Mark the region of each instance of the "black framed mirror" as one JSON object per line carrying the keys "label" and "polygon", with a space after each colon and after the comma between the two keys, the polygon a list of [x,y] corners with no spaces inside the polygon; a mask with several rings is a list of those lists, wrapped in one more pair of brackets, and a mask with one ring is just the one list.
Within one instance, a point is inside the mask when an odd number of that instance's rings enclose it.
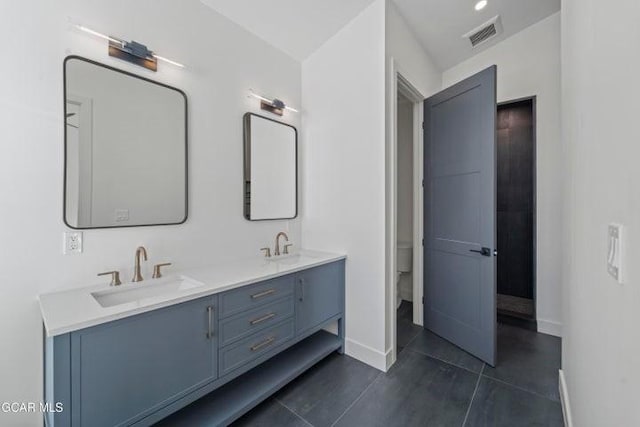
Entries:
{"label": "black framed mirror", "polygon": [[182,224],[188,216],[187,95],[179,89],[78,56],[70,56],[64,59],[64,88],[65,152],[63,217],[65,224],[74,229],[84,229]]}
{"label": "black framed mirror", "polygon": [[243,118],[244,140],[244,215],[247,220],[254,221],[285,219],[291,219],[296,217],[298,212],[297,149],[297,130],[294,126],[252,113],[246,113]]}

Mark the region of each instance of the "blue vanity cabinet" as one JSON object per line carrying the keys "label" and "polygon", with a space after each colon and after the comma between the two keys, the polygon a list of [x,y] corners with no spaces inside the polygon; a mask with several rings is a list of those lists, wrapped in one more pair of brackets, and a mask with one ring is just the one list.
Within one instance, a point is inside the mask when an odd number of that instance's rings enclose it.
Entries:
{"label": "blue vanity cabinet", "polygon": [[[297,272],[296,278],[296,331],[298,335],[308,333],[344,312],[344,301],[345,295],[344,282],[345,278],[344,267],[344,261],[340,261]],[[339,327],[343,329],[343,321],[341,317]]]}
{"label": "blue vanity cabinet", "polygon": [[[345,261],[339,260],[205,297],[49,338],[45,341],[45,401],[64,403],[64,412],[44,414],[47,427],[122,426],[148,427],[157,423],[161,426],[192,425],[227,426],[326,356],[344,348]],[[338,335],[323,330],[336,322],[338,326]]]}
{"label": "blue vanity cabinet", "polygon": [[217,296],[211,296],[138,315],[121,320],[71,333],[71,399],[72,425],[92,427],[126,425],[217,378],[217,349],[215,325]]}

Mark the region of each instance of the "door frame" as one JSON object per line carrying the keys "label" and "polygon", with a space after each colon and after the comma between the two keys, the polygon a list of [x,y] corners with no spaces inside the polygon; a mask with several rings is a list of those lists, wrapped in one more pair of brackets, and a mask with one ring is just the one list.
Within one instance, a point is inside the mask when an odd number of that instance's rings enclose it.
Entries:
{"label": "door frame", "polygon": [[[533,202],[532,211],[533,233],[532,250],[533,264],[532,275],[533,297],[533,315],[532,320],[536,326],[537,331],[537,249],[538,251],[537,242],[538,241],[537,234],[537,157],[538,153],[537,146],[537,95],[533,95],[502,101],[497,103],[497,109],[514,104],[520,103],[526,101],[531,101],[532,105],[533,134],[532,137],[532,161],[533,177],[532,181],[533,185],[532,192]],[[496,285],[496,294],[497,292],[497,283]]]}
{"label": "door frame", "polygon": [[423,203],[422,187],[423,171],[423,131],[422,127],[423,103],[429,94],[423,94],[417,87],[410,75],[391,57],[388,65],[387,98],[386,173],[386,218],[385,223],[386,233],[385,258],[386,276],[385,280],[386,300],[386,366],[387,370],[396,362],[397,324],[396,298],[397,292],[396,276],[397,256],[397,221],[396,210],[397,196],[396,192],[397,172],[397,96],[399,91],[413,103],[413,246],[413,323],[423,326],[422,287],[423,264],[422,241],[423,225],[422,221]]}

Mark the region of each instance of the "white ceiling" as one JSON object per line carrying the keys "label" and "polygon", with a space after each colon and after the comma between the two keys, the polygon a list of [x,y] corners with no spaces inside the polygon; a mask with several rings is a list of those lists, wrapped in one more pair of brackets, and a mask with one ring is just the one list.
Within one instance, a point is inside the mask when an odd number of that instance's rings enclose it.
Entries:
{"label": "white ceiling", "polygon": [[[560,10],[561,6],[561,0],[488,0],[488,4],[480,13],[473,8],[478,0],[393,0],[398,7],[401,14],[412,29],[415,35],[441,70],[445,70],[465,60],[487,48]],[[473,49],[469,41],[461,36],[483,24],[497,15],[501,16],[504,32],[490,41]]]}
{"label": "white ceiling", "polygon": [[[474,10],[475,0],[393,0],[415,35],[442,71],[447,69],[560,10],[560,0],[488,0],[488,4],[480,13]],[[369,5],[374,0],[201,0],[201,2],[301,62]],[[462,36],[497,15],[501,15],[504,32],[490,41],[474,49]]]}
{"label": "white ceiling", "polygon": [[369,5],[374,0],[202,0],[200,1],[269,43],[279,48],[292,57],[300,61],[305,59]]}

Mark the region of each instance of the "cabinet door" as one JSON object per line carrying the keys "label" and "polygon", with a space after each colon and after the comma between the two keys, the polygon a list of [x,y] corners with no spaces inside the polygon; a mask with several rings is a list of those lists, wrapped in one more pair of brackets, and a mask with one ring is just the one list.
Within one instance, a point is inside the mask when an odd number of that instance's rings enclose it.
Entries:
{"label": "cabinet door", "polygon": [[296,278],[296,330],[298,334],[302,333],[341,313],[344,305],[344,262],[336,262],[299,272]]}
{"label": "cabinet door", "polygon": [[217,374],[217,348],[213,332],[216,316],[214,312],[216,297],[207,297],[76,332],[72,336],[72,403],[73,425],[84,426],[112,426],[125,424],[152,409],[158,409],[170,401],[214,379]]}

